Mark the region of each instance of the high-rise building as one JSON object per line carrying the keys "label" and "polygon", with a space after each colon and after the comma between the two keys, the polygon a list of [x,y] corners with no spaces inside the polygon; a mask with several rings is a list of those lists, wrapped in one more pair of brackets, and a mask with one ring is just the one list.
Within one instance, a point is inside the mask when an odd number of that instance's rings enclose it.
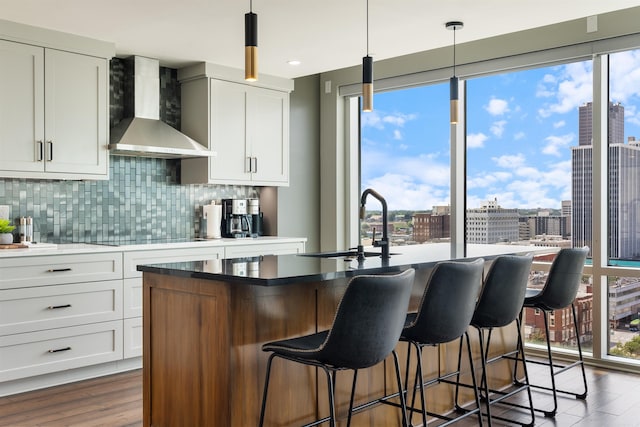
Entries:
{"label": "high-rise building", "polygon": [[[624,107],[619,104],[609,104],[608,179],[608,257],[614,259],[640,259],[640,143],[630,138],[629,143],[624,144]],[[572,148],[572,246],[592,246],[592,163],[591,128],[582,127],[586,123],[591,123],[591,103],[581,107],[579,112],[580,118],[579,138],[580,146]]]}
{"label": "high-rise building", "polygon": [[[619,103],[609,103],[609,119],[608,140],[609,144],[620,144],[624,143],[624,107]],[[592,145],[593,140],[592,127],[592,103],[589,102],[579,107],[579,146]]]}
{"label": "high-rise building", "polygon": [[485,202],[480,208],[470,209],[467,210],[466,226],[466,239],[468,243],[491,244],[505,242],[514,242],[519,240],[519,215],[517,209],[507,209],[501,208],[498,204],[497,199]]}

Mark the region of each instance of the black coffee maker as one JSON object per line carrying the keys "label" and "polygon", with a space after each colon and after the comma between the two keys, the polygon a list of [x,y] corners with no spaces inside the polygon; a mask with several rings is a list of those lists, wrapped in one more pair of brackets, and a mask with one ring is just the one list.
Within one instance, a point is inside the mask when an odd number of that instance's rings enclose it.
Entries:
{"label": "black coffee maker", "polygon": [[222,199],[222,209],[221,232],[223,237],[239,238],[250,237],[252,233],[251,216],[248,212],[247,201],[246,199]]}

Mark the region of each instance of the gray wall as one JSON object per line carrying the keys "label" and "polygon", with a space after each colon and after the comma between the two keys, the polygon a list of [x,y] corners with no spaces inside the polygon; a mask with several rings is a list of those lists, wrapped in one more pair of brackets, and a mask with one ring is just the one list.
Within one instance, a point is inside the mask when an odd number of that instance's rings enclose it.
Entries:
{"label": "gray wall", "polygon": [[319,75],[295,79],[295,87],[290,99],[291,114],[290,119],[290,187],[279,187],[277,191],[278,211],[278,236],[306,236],[308,239],[306,247],[307,252],[315,252],[320,250],[320,146]]}

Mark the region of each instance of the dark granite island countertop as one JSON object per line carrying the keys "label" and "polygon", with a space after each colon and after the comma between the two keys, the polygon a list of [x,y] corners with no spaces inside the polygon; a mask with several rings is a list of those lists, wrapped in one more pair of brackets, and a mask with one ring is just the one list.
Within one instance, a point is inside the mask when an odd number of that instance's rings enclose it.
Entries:
{"label": "dark granite island countertop", "polygon": [[[143,426],[256,426],[258,421],[267,356],[260,348],[265,342],[313,333],[330,327],[338,304],[350,278],[356,275],[399,271],[412,267],[417,270],[409,311],[417,310],[429,273],[435,262],[450,259],[449,244],[430,244],[392,248],[393,255],[386,262],[376,255],[364,260],[287,255],[149,265],[138,266],[143,273]],[[326,382],[317,380],[316,368],[278,361],[272,372],[265,427],[308,423],[327,415]],[[386,394],[388,379],[393,377],[393,364],[381,363],[359,376],[356,405]],[[401,422],[398,409],[387,405],[379,405],[352,419],[352,427],[399,426]],[[456,342],[425,350],[425,359],[430,361],[425,376],[457,366],[458,346]],[[467,259],[482,257],[488,261],[500,254],[538,252],[541,248],[504,245],[469,245]],[[344,374],[337,377],[335,398],[339,419],[344,416],[351,390],[351,376]],[[493,334],[492,346],[513,349],[517,336],[512,328],[503,328]],[[435,412],[451,410],[450,391],[444,390],[429,402]],[[511,375],[507,367],[490,378],[496,384],[510,381]],[[401,359],[406,353],[406,345],[398,344]],[[555,248],[545,248],[547,253]]]}
{"label": "dark granite island countertop", "polygon": [[[274,255],[220,260],[216,259],[200,261],[142,265],[137,270],[179,277],[197,278],[211,280],[221,280],[236,283],[264,286],[288,285],[303,282],[319,282],[352,277],[356,275],[396,272],[411,268],[418,270],[431,269],[437,262],[450,259],[450,246],[446,243],[431,244],[397,247],[392,247],[391,256],[388,260],[382,260],[380,256],[368,256],[362,262],[354,257],[343,256],[327,258],[303,255]],[[541,250],[551,252],[555,248],[536,248],[529,246],[501,245],[468,245],[468,253],[466,259],[470,260],[482,257],[489,260],[500,254],[524,253]],[[374,248],[368,252],[380,251]]]}

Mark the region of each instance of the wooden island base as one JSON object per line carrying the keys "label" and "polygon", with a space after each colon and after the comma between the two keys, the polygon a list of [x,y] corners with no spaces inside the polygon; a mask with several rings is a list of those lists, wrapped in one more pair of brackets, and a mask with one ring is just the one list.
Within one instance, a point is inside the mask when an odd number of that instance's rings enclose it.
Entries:
{"label": "wooden island base", "polygon": [[[348,279],[301,283],[278,286],[257,286],[144,272],[144,337],[143,376],[144,426],[248,427],[257,425],[265,376],[267,354],[261,351],[262,344],[269,341],[311,333],[330,327],[338,304]],[[326,382],[313,368],[276,359],[272,373],[265,426],[285,426],[300,425],[327,415]],[[392,360],[359,373],[357,399],[361,403],[396,391]],[[351,423],[355,426],[401,426],[399,409],[388,405],[378,405],[373,408],[355,415]],[[425,351],[425,365],[430,373],[438,371],[438,359],[443,370],[456,366],[458,346],[456,341],[439,349],[431,348]],[[450,386],[440,385],[429,390],[427,406],[433,410],[445,412],[451,408],[453,394]],[[338,413],[343,419],[347,408],[352,376],[348,371],[338,375],[336,403]],[[427,270],[421,270],[417,276],[410,308],[417,309],[426,281]],[[515,331],[511,327],[494,334],[494,345],[502,342],[511,348],[515,345]],[[510,372],[506,364],[493,383],[509,384]],[[404,371],[407,344],[401,343],[397,348]]]}

